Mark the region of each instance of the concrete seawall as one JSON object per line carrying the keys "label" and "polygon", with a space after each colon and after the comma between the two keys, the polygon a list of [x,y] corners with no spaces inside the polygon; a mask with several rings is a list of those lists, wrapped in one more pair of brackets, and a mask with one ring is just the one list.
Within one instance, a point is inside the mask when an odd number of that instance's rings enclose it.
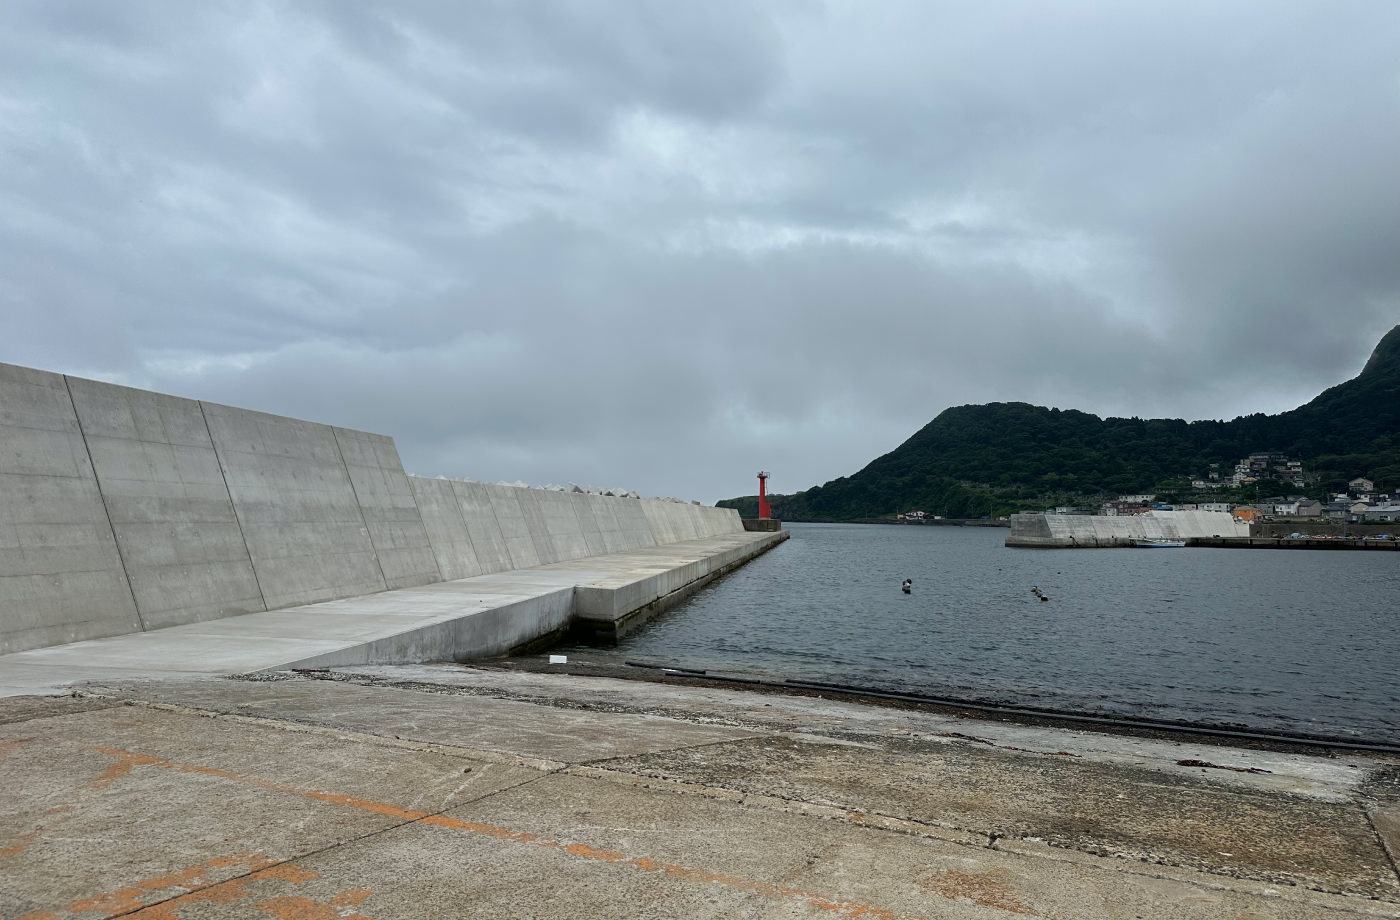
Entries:
{"label": "concrete seawall", "polygon": [[1192,511],[1154,511],[1138,515],[1108,516],[1041,514],[1017,514],[1012,517],[1011,530],[1004,545],[1012,547],[1069,548],[1132,547],[1137,539],[1184,539],[1206,537],[1249,537],[1249,525],[1224,512]]}
{"label": "concrete seawall", "polygon": [[[554,586],[568,595],[567,616],[573,616],[574,585],[621,578],[642,607],[776,543],[771,534],[747,534],[736,511],[689,503],[418,478],[405,474],[393,438],[0,363],[0,636],[0,654],[182,627],[381,594],[433,588],[450,582],[598,559],[609,559]],[[675,563],[618,556],[692,544]],[[602,617],[595,589],[583,606],[587,617]],[[657,569],[633,579],[625,573],[639,567]],[[634,583],[654,579],[658,593]]]}

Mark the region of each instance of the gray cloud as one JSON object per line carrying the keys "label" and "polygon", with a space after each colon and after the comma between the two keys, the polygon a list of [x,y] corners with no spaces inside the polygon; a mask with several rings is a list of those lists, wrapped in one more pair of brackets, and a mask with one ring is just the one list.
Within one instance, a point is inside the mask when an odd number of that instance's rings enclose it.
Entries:
{"label": "gray cloud", "polygon": [[406,3],[380,8],[327,2],[8,4],[0,22],[0,359],[393,434],[408,468],[423,474],[615,485],[709,500],[750,491],[753,470],[772,467],[775,488],[791,492],[855,470],[952,404],[1018,399],[1111,414],[1198,418],[1287,409],[1358,371],[1377,338],[1400,319],[1400,183],[1400,12],[1377,4],[1006,4],[790,2],[771,4]]}

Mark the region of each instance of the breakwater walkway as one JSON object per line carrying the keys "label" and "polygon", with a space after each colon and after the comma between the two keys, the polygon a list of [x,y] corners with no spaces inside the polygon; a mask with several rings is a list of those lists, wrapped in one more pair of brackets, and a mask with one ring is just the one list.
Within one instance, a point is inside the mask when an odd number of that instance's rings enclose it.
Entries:
{"label": "breakwater walkway", "polygon": [[407,475],[391,437],[0,363],[0,675],[0,692],[47,692],[93,675],[136,671],[207,675],[279,667],[466,658],[500,654],[577,629],[609,638],[787,537],[780,532],[749,533],[735,510],[625,492],[515,486]]}
{"label": "breakwater walkway", "polygon": [[60,693],[77,682],[157,675],[170,678],[219,675],[279,668],[312,668],[357,664],[456,660],[502,654],[576,630],[591,636],[614,637],[789,537],[781,532],[723,535],[307,605],[30,650],[0,656],[0,695]]}

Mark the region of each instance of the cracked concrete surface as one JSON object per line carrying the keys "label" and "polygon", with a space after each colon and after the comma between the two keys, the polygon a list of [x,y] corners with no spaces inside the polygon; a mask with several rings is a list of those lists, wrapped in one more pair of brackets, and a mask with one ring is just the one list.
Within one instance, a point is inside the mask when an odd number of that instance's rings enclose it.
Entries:
{"label": "cracked concrete surface", "polygon": [[1393,860],[1400,826],[1400,759],[1371,753],[1246,749],[1175,738],[1074,731],[817,698],[447,666],[351,669],[270,679],[137,682],[86,688],[81,699],[0,699],[0,917],[46,920],[69,917],[678,917],[1201,918],[1244,920],[1400,916],[1400,883]]}

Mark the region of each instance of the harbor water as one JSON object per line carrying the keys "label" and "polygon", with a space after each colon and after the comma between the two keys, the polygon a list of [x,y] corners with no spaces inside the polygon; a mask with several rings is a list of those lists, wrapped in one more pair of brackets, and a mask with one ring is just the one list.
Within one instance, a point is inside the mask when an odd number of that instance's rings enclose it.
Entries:
{"label": "harbor water", "polygon": [[[770,677],[813,680],[984,702],[1400,743],[1400,556],[1392,554],[1205,549],[1039,550],[1006,548],[1003,528],[789,524],[792,540],[718,581],[609,649],[578,647],[554,650],[587,660],[618,665],[627,660]],[[909,595],[900,590],[905,578],[914,581]]]}

